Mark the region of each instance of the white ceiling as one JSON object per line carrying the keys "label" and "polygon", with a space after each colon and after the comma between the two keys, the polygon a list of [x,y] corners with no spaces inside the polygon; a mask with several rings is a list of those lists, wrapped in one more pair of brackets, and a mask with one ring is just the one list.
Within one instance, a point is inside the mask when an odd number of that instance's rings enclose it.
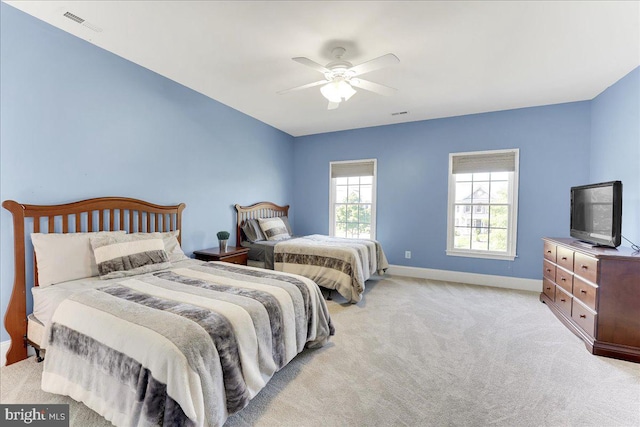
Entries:
{"label": "white ceiling", "polygon": [[[529,2],[485,1],[348,1],[5,1],[12,6],[294,136],[525,107],[591,99],[640,64],[640,1],[533,1]],[[321,74],[290,59],[302,55],[322,64],[331,62],[330,51],[338,45],[347,49],[344,59],[355,65],[391,52],[401,60],[399,64],[366,74],[362,78],[399,89],[395,95],[386,97],[361,90],[337,109],[329,111],[318,87],[282,95],[275,92],[322,79]],[[103,30],[98,32],[62,16],[67,10]],[[405,110],[408,114],[391,116]]]}

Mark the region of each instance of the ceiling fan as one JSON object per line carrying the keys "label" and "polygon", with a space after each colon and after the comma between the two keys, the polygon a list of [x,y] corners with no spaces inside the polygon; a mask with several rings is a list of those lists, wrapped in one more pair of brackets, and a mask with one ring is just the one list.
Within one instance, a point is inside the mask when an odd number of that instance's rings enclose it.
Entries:
{"label": "ceiling fan", "polygon": [[350,99],[356,92],[355,87],[386,96],[394,94],[396,89],[356,77],[372,71],[398,63],[399,59],[395,55],[390,53],[355,66],[342,58],[346,50],[341,47],[337,47],[332,50],[332,56],[336,59],[324,66],[305,57],[299,57],[291,58],[296,62],[310,67],[322,73],[326,77],[322,80],[278,92],[278,94],[284,94],[295,91],[323,85],[320,89],[323,96],[329,101],[328,106],[329,110],[338,108],[341,102]]}

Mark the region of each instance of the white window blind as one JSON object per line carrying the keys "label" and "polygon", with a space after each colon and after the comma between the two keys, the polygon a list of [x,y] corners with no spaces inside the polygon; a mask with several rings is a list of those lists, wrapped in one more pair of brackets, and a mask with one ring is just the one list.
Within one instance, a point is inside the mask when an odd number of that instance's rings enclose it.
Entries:
{"label": "white window blind", "polygon": [[353,177],[360,176],[374,176],[375,168],[375,163],[373,160],[367,161],[331,163],[331,178]]}
{"label": "white window blind", "polygon": [[452,174],[473,173],[500,172],[510,172],[515,171],[516,157],[516,151],[511,150],[507,151],[501,151],[488,153],[465,155],[467,154],[452,155]]}

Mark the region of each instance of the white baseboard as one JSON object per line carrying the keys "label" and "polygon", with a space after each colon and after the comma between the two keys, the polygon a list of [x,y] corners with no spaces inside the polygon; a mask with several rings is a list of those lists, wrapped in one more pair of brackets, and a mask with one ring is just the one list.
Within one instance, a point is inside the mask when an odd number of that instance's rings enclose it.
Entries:
{"label": "white baseboard", "polygon": [[[0,359],[2,362],[0,366],[1,367],[5,366],[6,364],[6,355],[9,349],[11,342],[11,340],[5,340],[7,341],[0,342]],[[27,357],[29,357],[35,355],[35,350],[30,346],[28,346],[27,351]]]}
{"label": "white baseboard", "polygon": [[10,345],[11,341],[7,339],[7,341],[0,342],[0,360],[2,360],[2,364],[0,366],[5,366],[6,364],[6,353],[8,352]]}
{"label": "white baseboard", "polygon": [[454,282],[484,286],[488,286],[528,291],[537,292],[542,292],[542,280],[511,277],[452,271],[413,267],[395,265],[391,265],[386,273],[393,275],[417,278]]}

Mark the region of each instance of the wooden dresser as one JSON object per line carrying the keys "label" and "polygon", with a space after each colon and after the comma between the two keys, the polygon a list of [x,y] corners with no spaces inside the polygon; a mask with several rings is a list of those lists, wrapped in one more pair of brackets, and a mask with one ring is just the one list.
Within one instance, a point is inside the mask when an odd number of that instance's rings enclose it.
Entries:
{"label": "wooden dresser", "polygon": [[540,300],[546,304],[561,322],[585,342],[587,349],[593,354],[627,360],[640,363],[640,253],[621,247],[617,249],[590,246],[574,239],[566,238],[543,238],[544,244],[543,277],[543,291],[540,295]]}

